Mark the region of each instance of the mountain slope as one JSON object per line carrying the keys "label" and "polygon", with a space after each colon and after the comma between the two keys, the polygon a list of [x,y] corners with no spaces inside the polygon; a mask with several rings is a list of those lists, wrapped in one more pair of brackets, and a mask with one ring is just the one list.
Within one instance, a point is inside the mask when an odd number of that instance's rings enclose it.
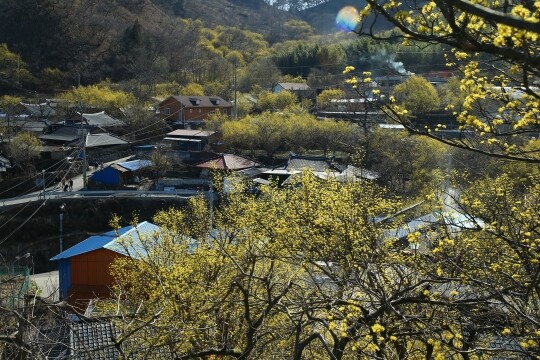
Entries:
{"label": "mountain slope", "polygon": [[280,30],[282,23],[287,20],[295,17],[284,11],[279,10],[265,3],[261,0],[186,0],[184,6],[182,17],[201,20],[207,26],[211,27],[217,25],[236,26],[245,29],[260,33],[267,36]]}
{"label": "mountain slope", "polygon": [[[337,31],[336,22],[336,17],[341,9],[347,6],[352,6],[359,10],[366,6],[366,2],[363,0],[332,0],[317,6],[309,8],[299,13],[299,16],[308,23],[319,33],[327,33]],[[384,30],[392,28],[393,26],[384,20],[379,18],[374,29],[377,30]]]}

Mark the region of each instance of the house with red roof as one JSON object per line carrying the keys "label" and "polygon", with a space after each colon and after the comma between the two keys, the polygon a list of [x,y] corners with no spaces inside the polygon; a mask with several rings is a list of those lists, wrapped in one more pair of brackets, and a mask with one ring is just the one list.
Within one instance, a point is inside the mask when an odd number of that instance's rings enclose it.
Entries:
{"label": "house with red roof", "polygon": [[199,168],[206,169],[233,170],[241,170],[256,167],[262,166],[262,164],[256,161],[246,157],[238,155],[232,154],[226,154],[222,153],[211,159],[196,165],[195,166]]}

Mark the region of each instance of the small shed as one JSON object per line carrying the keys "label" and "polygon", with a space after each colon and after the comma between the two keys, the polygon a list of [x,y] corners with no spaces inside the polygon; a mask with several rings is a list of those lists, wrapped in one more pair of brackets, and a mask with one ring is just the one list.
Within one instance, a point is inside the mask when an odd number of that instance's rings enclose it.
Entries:
{"label": "small shed", "polygon": [[[147,222],[142,222],[134,226],[128,226],[98,235],[92,236],[50,259],[52,261],[58,261],[60,296],[70,304],[80,308],[85,307],[89,300],[96,298],[106,298],[110,296],[110,288],[114,283],[114,279],[110,273],[109,267],[115,259],[124,256],[128,256],[128,250],[142,248],[141,237],[157,236],[159,226]],[[135,251],[129,251],[130,255]]]}
{"label": "small shed", "polygon": [[138,183],[138,175],[139,171],[152,166],[152,162],[149,160],[135,160],[113,164],[103,169],[96,172],[90,177],[90,181],[110,186],[123,186]]}

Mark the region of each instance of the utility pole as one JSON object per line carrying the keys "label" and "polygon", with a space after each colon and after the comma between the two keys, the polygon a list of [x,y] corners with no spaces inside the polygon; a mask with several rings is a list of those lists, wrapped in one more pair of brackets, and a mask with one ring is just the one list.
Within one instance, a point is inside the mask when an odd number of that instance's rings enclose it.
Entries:
{"label": "utility pole", "polygon": [[17,86],[20,86],[20,55],[18,55],[17,58]]}
{"label": "utility pole", "polygon": [[233,76],[234,90],[234,119],[236,120],[238,119],[237,108],[237,66],[236,61],[233,61],[233,66],[234,72]]}
{"label": "utility pole", "polygon": [[86,191],[87,177],[87,172],[86,151],[86,138],[87,136],[85,132],[83,110],[82,101],[82,99],[80,103],[81,119],[81,136],[82,142],[81,146],[82,158],[82,165],[83,187],[82,191]]}
{"label": "utility pole", "polygon": [[45,201],[46,197],[46,192],[45,175],[45,169],[43,169],[42,172],[43,191],[43,198]]}
{"label": "utility pole", "polygon": [[7,121],[8,127],[7,131],[8,135],[8,145],[12,144],[11,143],[11,130],[10,117],[11,117],[9,113],[7,115]]}
{"label": "utility pole", "polygon": [[64,217],[65,205],[64,203],[60,206],[59,221],[59,231],[60,235],[59,240],[59,246],[60,254],[63,250],[63,223]]}

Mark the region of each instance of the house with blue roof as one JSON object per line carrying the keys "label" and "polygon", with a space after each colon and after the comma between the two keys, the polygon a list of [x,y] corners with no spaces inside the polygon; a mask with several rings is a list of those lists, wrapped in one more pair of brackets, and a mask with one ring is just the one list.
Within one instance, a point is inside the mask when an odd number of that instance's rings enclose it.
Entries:
{"label": "house with blue roof", "polygon": [[99,184],[104,186],[118,188],[138,183],[140,178],[139,174],[143,170],[152,166],[151,160],[139,159],[119,163],[111,165],[94,173],[89,180],[91,184]]}
{"label": "house with blue roof", "polygon": [[79,309],[85,308],[89,301],[96,298],[108,298],[111,294],[110,288],[114,283],[114,279],[110,273],[110,266],[114,260],[120,257],[144,257],[147,251],[143,243],[143,239],[157,238],[160,229],[158,226],[145,221],[133,226],[132,225],[98,235],[92,236],[50,259],[52,261],[58,261],[60,297]]}

